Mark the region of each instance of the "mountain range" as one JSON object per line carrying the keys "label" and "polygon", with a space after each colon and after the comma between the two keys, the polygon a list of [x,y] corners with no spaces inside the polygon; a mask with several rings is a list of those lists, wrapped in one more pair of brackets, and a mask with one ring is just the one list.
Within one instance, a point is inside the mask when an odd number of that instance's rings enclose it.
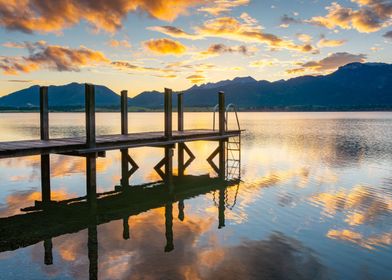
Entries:
{"label": "mountain range", "polygon": [[[207,107],[214,106],[217,102],[217,91],[225,91],[226,103],[233,103],[243,110],[333,110],[337,109],[352,110],[388,110],[392,109],[392,64],[376,63],[352,63],[341,67],[333,73],[322,76],[303,76],[286,80],[271,82],[263,80],[258,81],[250,77],[239,77],[232,80],[226,80],[215,83],[196,85],[184,91],[184,105],[188,107]],[[49,86],[49,106],[53,109],[73,110],[72,108],[82,108],[84,104],[84,84],[72,83],[64,86]],[[0,108],[4,110],[19,109],[36,109],[39,105],[39,86],[36,85],[10,94],[0,98]],[[136,108],[157,109],[163,109],[163,94],[157,91],[150,91],[141,93],[133,98],[129,98],[129,105]],[[96,86],[96,108],[110,108],[115,109],[119,108],[120,97],[106,86]],[[172,102],[176,104],[176,97]]]}

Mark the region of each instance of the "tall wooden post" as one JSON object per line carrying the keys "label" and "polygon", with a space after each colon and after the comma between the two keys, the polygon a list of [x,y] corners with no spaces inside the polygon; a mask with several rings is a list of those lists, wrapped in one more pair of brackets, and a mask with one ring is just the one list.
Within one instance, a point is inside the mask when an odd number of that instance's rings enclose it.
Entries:
{"label": "tall wooden post", "polygon": [[[40,139],[45,141],[49,140],[49,121],[48,98],[48,87],[40,87]],[[42,154],[41,157],[41,198],[44,205],[51,201],[51,196],[50,173],[50,154]]]}
{"label": "tall wooden post", "polygon": [[177,96],[178,118],[178,131],[183,131],[184,129],[184,115],[183,98],[183,93],[179,93]]}
{"label": "tall wooden post", "polygon": [[128,134],[128,93],[126,90],[122,90],[124,91],[121,91],[121,134],[125,135]]}
{"label": "tall wooden post", "polygon": [[96,140],[95,121],[95,90],[94,85],[90,84],[85,84],[85,100],[86,122],[86,142],[87,146],[92,147],[96,146],[95,145]]}
{"label": "tall wooden post", "polygon": [[219,98],[219,132],[222,136],[225,132],[225,99],[224,92],[220,91],[218,94]]}
{"label": "tall wooden post", "polygon": [[40,139],[43,140],[49,140],[49,126],[48,105],[48,87],[44,86],[45,87],[40,87]]}
{"label": "tall wooden post", "polygon": [[178,143],[178,177],[182,178],[184,175],[185,168],[184,163],[184,143]]}
{"label": "tall wooden post", "polygon": [[165,134],[165,138],[166,136],[169,140],[172,136],[172,90],[167,88],[165,88],[164,97],[164,120]]}
{"label": "tall wooden post", "polygon": [[126,240],[130,238],[129,223],[129,217],[125,217],[124,219],[123,217],[123,239]]}
{"label": "tall wooden post", "polygon": [[96,185],[96,154],[88,154],[86,157],[86,181],[87,195],[87,199],[89,207],[91,214],[95,214],[95,213],[97,206]]}

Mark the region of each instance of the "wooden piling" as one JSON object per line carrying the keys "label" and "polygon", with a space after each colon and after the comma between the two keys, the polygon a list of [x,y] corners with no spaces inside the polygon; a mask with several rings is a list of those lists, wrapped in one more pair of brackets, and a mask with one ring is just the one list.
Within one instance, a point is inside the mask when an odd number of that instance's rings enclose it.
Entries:
{"label": "wooden piling", "polygon": [[225,188],[221,188],[219,191],[219,197],[218,214],[218,227],[219,229],[223,227],[225,227]]}
{"label": "wooden piling", "polygon": [[178,111],[177,109],[178,115],[178,131],[183,131],[184,129],[184,115],[183,98],[183,93],[179,93],[177,96],[177,103]]}
{"label": "wooden piling", "polygon": [[85,83],[85,101],[86,123],[86,142],[87,146],[92,147],[94,147],[96,142],[95,120],[95,90],[94,85]]}
{"label": "wooden piling", "polygon": [[219,132],[222,136],[225,132],[225,96],[223,91],[220,91],[218,94],[219,103],[218,101],[219,107]]}
{"label": "wooden piling", "polygon": [[173,208],[172,203],[167,203],[165,206],[165,231],[166,241],[166,245],[164,249],[165,252],[169,252],[173,250],[174,249],[173,236]]}
{"label": "wooden piling", "polygon": [[164,95],[164,119],[165,137],[167,137],[169,140],[172,136],[172,90],[167,88],[165,88]]}
{"label": "wooden piling", "polygon": [[[44,86],[45,87],[40,87],[40,140],[49,140],[49,125],[48,94],[48,87]],[[41,154],[41,199],[44,205],[50,202],[51,198],[50,173],[50,154]]]}
{"label": "wooden piling", "polygon": [[226,141],[224,140],[219,140],[219,177],[221,180],[225,180],[226,162],[226,148],[225,150],[226,145]]}
{"label": "wooden piling", "polygon": [[49,126],[48,105],[48,87],[44,86],[40,88],[40,139],[43,140],[49,140]]}
{"label": "wooden piling", "polygon": [[121,134],[125,135],[128,134],[128,93],[126,90],[122,90],[124,91],[121,91]]}

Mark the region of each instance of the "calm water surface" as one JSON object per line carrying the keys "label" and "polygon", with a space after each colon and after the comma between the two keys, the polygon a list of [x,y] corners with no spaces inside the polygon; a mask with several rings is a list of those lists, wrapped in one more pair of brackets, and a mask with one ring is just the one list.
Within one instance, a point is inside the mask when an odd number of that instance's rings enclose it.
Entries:
{"label": "calm water surface", "polygon": [[[5,250],[4,242],[0,239],[0,279],[88,279],[92,264],[91,260],[96,258],[99,279],[392,279],[392,113],[241,113],[239,117],[243,128],[242,147],[241,183],[224,189],[224,227],[219,226],[219,191],[211,189],[184,200],[182,206],[177,202],[170,204],[173,218],[172,226],[166,222],[168,207],[159,207],[128,217],[129,239],[124,238],[124,219],[111,219],[93,229],[87,228],[52,238],[53,265],[44,265],[44,240],[19,242],[27,246],[12,250]],[[40,200],[40,157],[26,157],[0,160],[0,218],[24,214],[20,209],[34,205],[34,200]],[[77,157],[51,155],[52,199],[59,200],[85,195],[85,159]],[[39,138],[39,115],[27,114],[0,114],[0,141]],[[153,167],[164,156],[161,148],[140,148],[130,150],[130,154],[141,167],[131,178],[130,183],[136,185],[160,180]],[[106,157],[97,159],[97,187],[99,192],[111,191],[121,181],[120,151],[110,151]],[[52,113],[50,117],[51,137],[75,136],[84,134],[84,115],[77,113]],[[213,142],[195,142],[188,145],[197,158],[187,170],[187,174],[216,176],[205,160],[218,145]],[[131,113],[129,131],[150,131],[163,129],[162,113]],[[120,133],[120,117],[118,113],[101,113],[97,115],[98,134]],[[186,128],[212,128],[212,113],[186,113]],[[173,250],[167,250],[168,226],[172,231]],[[97,237],[97,243],[89,243],[89,237]],[[60,225],[63,217],[57,218]],[[27,237],[30,229],[26,226]]]}

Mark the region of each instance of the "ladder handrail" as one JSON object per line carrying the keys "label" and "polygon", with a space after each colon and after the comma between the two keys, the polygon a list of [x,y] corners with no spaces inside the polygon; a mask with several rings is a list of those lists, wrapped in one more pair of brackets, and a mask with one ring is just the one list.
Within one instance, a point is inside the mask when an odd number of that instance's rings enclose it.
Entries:
{"label": "ladder handrail", "polygon": [[241,130],[238,116],[236,105],[232,103],[231,103],[227,105],[226,110],[226,116],[225,120],[226,128],[226,132],[228,129],[228,117],[229,109],[232,108],[234,113],[235,113],[236,120],[237,124],[238,130]]}
{"label": "ladder handrail", "polygon": [[[237,108],[235,104],[233,103],[231,103],[227,105],[225,109],[226,116],[225,117],[225,126],[226,132],[228,129],[228,114],[230,109],[233,109],[233,111],[235,114],[238,130],[241,130],[239,121]],[[216,104],[213,109],[213,129],[215,132],[215,127],[216,119],[215,114],[219,108],[219,104]]]}

